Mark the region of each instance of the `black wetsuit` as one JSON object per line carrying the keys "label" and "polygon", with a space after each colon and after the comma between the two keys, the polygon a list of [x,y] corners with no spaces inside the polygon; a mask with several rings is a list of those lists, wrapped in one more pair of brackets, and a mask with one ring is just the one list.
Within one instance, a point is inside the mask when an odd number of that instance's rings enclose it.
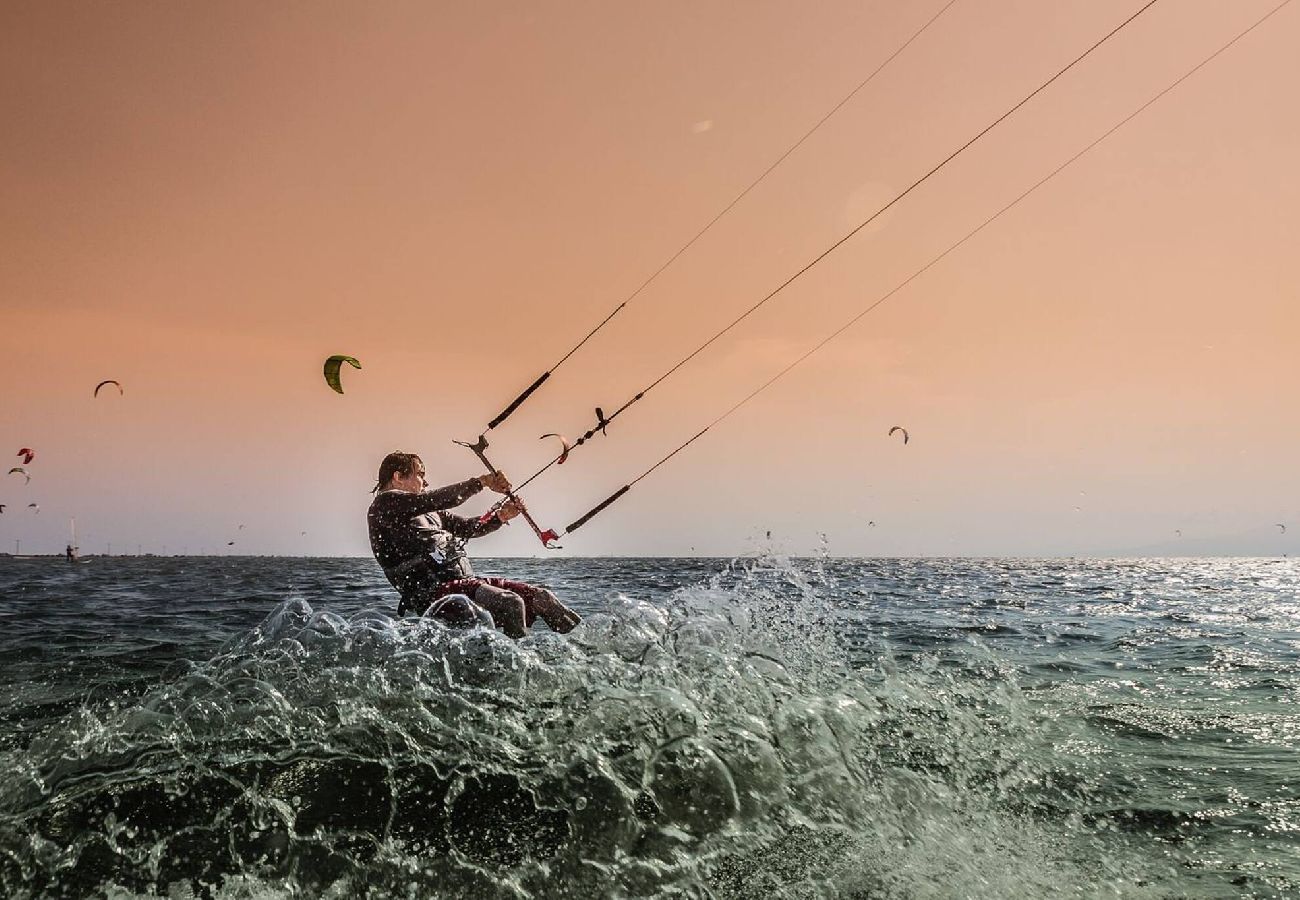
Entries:
{"label": "black wetsuit", "polygon": [[486,522],[445,512],[483,490],[481,482],[475,477],[463,482],[419,493],[396,490],[379,491],[370,505],[367,516],[370,541],[373,552],[389,581],[400,593],[399,615],[407,611],[423,613],[434,597],[441,583],[475,576],[464,549],[465,541],[497,531],[502,524],[495,516]]}

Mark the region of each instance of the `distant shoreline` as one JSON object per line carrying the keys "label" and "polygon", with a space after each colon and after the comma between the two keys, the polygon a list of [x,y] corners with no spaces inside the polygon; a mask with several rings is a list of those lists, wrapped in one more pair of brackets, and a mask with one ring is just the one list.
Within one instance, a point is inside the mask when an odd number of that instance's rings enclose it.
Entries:
{"label": "distant shoreline", "polygon": [[[1066,556],[986,555],[958,556],[926,555],[875,556],[817,555],[770,554],[796,560],[826,559],[831,560],[920,560],[933,561],[952,560],[969,561],[992,560],[999,561],[1032,560],[1043,562],[1063,562],[1089,560],[1204,559],[1281,561],[1291,559],[1288,554],[1110,554]],[[370,555],[326,556],[276,554],[145,554],[83,554],[76,557],[80,563],[93,559],[221,559],[372,560]],[[555,556],[477,556],[477,560],[507,561],[584,560],[737,560],[758,558],[758,554],[750,553],[716,556],[688,555],[657,555],[641,556],[627,555]],[[0,551],[0,560],[66,560],[65,553],[27,554],[16,555]]]}

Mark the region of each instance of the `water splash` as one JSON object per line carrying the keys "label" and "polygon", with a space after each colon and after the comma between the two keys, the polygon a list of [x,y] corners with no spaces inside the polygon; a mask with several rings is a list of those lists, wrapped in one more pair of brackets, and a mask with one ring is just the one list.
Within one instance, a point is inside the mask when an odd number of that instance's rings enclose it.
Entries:
{"label": "water splash", "polygon": [[432,620],[395,620],[372,610],[345,618],[298,599],[282,603],[254,630],[137,703],[88,710],[2,761],[13,774],[0,803],[0,884],[9,895],[339,896],[589,897],[744,896],[972,897],[1135,896],[1142,892],[1131,859],[1068,811],[1091,789],[1086,777],[1042,760],[1040,719],[996,660],[976,652],[960,674],[931,658],[901,669],[882,651],[875,665],[853,667],[836,638],[836,587],[822,565],[761,557],[675,594],[661,607],[620,594],[566,638],[538,631],[519,643],[487,630],[456,631]]}

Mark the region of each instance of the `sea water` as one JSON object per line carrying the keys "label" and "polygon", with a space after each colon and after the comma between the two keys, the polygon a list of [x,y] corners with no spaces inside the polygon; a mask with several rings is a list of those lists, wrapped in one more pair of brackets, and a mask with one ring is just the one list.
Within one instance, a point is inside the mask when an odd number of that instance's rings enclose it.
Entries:
{"label": "sea water", "polygon": [[548,584],[586,617],[571,636],[553,635],[540,624],[523,640],[394,615],[395,597],[370,559],[184,558],[0,559],[0,897],[747,897],[975,898],[1300,896],[1300,564],[1286,559],[1014,560],[789,559],[769,552],[735,560],[635,559],[482,560],[480,571]]}

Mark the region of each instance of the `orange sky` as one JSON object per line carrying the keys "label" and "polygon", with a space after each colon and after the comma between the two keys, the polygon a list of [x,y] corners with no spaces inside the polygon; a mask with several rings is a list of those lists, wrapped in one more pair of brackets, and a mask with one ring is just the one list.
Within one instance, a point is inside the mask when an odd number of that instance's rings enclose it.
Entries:
{"label": "orange sky", "polygon": [[[470,438],[945,3],[900,2],[655,3],[7,4],[0,10],[0,345],[7,371],[0,407],[0,452],[36,447],[30,486],[13,475],[0,484],[0,550],[58,551],[75,514],[83,551],[217,552],[366,554],[364,511],[377,459],[395,446],[423,452],[435,482],[475,475],[478,463],[449,439]],[[1300,209],[1300,4],[1281,12],[565,541],[568,554],[733,554],[772,540],[788,551],[869,554],[1300,553],[1300,419],[1296,415]],[[1140,0],[960,0],[553,378],[492,440],[501,465],[520,478],[548,459],[541,432],[581,433],[596,406],[613,409],[946,156],[1141,5]],[[609,433],[526,493],[538,519],[560,528],[621,486],[1277,4],[1272,0],[1165,0],[627,413]],[[480,555],[532,554],[539,549],[522,523],[475,546]],[[319,365],[330,352],[360,357],[340,397],[323,385]],[[95,382],[112,377],[126,394],[90,399]],[[885,434],[896,423],[912,431],[906,448]]]}

